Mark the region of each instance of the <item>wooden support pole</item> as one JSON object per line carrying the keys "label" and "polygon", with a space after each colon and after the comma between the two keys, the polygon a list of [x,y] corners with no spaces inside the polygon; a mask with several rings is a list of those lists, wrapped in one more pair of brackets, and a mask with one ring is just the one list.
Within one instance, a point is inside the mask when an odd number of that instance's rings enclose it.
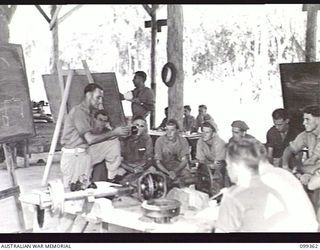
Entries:
{"label": "wooden support pole", "polygon": [[55,25],[56,25],[58,17],[58,15],[62,7],[60,4],[59,6],[57,6],[55,11],[53,15],[52,16],[49,27],[50,29],[51,31]]}
{"label": "wooden support pole", "polygon": [[50,19],[41,7],[40,5],[35,5],[35,6],[41,14],[46,20],[49,24],[51,21]]}
{"label": "wooden support pole", "polygon": [[306,62],[315,62],[316,60],[317,48],[316,43],[317,45],[317,13],[320,5],[314,4],[304,4],[303,9],[307,11],[307,19],[306,40],[306,59],[305,57]]}
{"label": "wooden support pole", "polygon": [[[10,178],[11,182],[11,186],[14,187],[18,186],[18,183],[17,178],[15,172],[15,168],[13,154],[14,149],[12,145],[5,143],[3,145],[6,161],[7,168]],[[22,231],[26,230],[25,224],[23,211],[21,202],[19,199],[19,192],[17,192],[13,195],[14,197],[15,203],[17,210],[17,215],[19,223],[20,229]]]}
{"label": "wooden support pole", "polygon": [[[150,53],[151,59],[151,88],[154,94],[154,100],[156,105],[156,50],[157,30],[157,23],[156,12],[156,8],[153,4],[152,10],[153,9],[155,10],[151,12],[151,55]],[[155,121],[156,111],[155,108],[152,112],[151,110],[150,121],[150,128],[156,127],[155,126]]]}
{"label": "wooden support pole", "polygon": [[168,4],[167,7],[168,15],[167,24],[168,28],[167,43],[167,54],[168,62],[172,63],[176,66],[177,72],[176,80],[174,85],[168,89],[168,99],[169,109],[168,115],[169,119],[173,118],[177,120],[179,124],[180,128],[182,128],[183,122],[183,104],[184,82],[183,57],[183,11],[181,5]]}
{"label": "wooden support pole", "polygon": [[53,136],[47,161],[41,185],[46,187],[51,166],[59,135],[64,115],[66,107],[72,80],[72,79],[74,72],[73,70],[70,70],[67,79],[66,86],[64,92],[64,93],[60,107],[58,117]]}
{"label": "wooden support pole", "polygon": [[69,11],[64,15],[60,18],[58,20],[59,25],[61,23],[68,17],[77,10],[82,7],[82,5],[78,5],[76,6],[72,9]]}
{"label": "wooden support pole", "polygon": [[87,64],[86,60],[82,60],[82,62],[84,69],[86,73],[87,78],[89,83],[94,83],[94,81],[92,77],[91,73]]}
{"label": "wooden support pole", "polygon": [[[52,43],[50,66],[50,70],[51,74],[57,74],[57,65],[59,61],[59,39],[58,24],[56,24],[51,31],[52,39]],[[52,5],[51,8],[51,13],[52,19],[56,13],[57,7],[56,5]]]}

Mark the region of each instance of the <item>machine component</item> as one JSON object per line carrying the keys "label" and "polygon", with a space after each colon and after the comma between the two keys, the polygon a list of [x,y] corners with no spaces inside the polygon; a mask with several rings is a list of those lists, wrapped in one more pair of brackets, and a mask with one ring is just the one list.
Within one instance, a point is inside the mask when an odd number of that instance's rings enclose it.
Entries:
{"label": "machine component", "polygon": [[138,196],[141,200],[145,200],[163,198],[167,193],[167,189],[166,178],[164,174],[163,173],[150,170],[140,176],[137,181]]}
{"label": "machine component", "polygon": [[223,175],[218,171],[217,170],[214,174],[212,171],[207,165],[203,164],[199,164],[197,172],[197,177],[196,175],[197,181],[195,182],[195,186],[197,190],[207,193],[210,197],[214,195],[219,193],[221,188],[223,185]]}
{"label": "machine component", "polygon": [[165,199],[161,198],[163,199],[153,199],[144,201],[141,206],[143,211],[144,216],[145,216],[152,219],[157,223],[170,223],[171,219],[172,218],[179,215],[180,211],[181,204],[179,201],[172,199]]}

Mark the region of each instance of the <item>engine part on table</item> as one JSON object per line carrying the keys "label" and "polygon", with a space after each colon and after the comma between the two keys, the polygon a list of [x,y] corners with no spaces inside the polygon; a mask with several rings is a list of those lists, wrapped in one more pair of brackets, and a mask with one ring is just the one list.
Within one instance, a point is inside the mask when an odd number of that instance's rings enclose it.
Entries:
{"label": "engine part on table", "polygon": [[142,200],[157,199],[165,197],[167,193],[167,188],[166,177],[163,173],[153,170],[147,170],[147,172],[143,174],[138,178],[136,186],[137,188],[138,198]]}
{"label": "engine part on table", "polygon": [[108,197],[124,195],[128,195],[135,192],[135,188],[130,186],[124,186],[113,184],[107,187],[101,184],[108,184],[105,182],[100,182],[100,186],[96,181],[97,187],[96,189],[90,188],[84,190],[71,192],[65,192],[63,184],[60,180],[55,180],[49,182],[47,190],[44,192],[39,192],[39,204],[36,204],[42,209],[50,207],[51,211],[55,213],[63,213],[64,207],[64,202],[70,200],[75,200],[88,199],[88,201],[92,201],[96,198]]}
{"label": "engine part on table", "polygon": [[181,204],[179,201],[172,199],[166,199],[163,198],[159,199],[153,199],[144,201],[141,206],[143,211],[143,215],[154,220],[157,223],[169,223],[171,222],[171,218],[178,216],[180,214],[180,210]]}
{"label": "engine part on table", "polygon": [[90,201],[96,198],[120,196],[131,195],[135,193],[138,195],[138,199],[142,200],[162,198],[167,194],[167,188],[165,176],[161,173],[154,170],[151,170],[141,175],[136,176],[135,180],[129,185],[122,186],[118,184],[107,184],[107,182],[96,182],[98,188],[88,188],[84,190],[71,192],[65,192],[63,184],[61,180],[50,181],[47,188],[46,192],[40,192],[39,200],[39,204],[40,208],[50,207],[53,213],[62,213],[64,209],[64,202],[68,200],[72,200],[87,199]]}
{"label": "engine part on table", "polygon": [[[203,192],[207,193],[210,197],[220,192],[221,187],[222,189],[223,183],[223,176],[220,171],[211,170],[209,166],[205,164],[199,164],[197,172],[197,181],[195,184],[196,189]],[[215,171],[214,174],[211,172]]]}

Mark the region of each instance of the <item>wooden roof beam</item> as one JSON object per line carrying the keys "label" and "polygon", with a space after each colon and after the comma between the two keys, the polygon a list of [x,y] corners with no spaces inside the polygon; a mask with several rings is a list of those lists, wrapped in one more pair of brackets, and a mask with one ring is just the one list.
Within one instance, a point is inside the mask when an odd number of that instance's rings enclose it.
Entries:
{"label": "wooden roof beam", "polygon": [[64,15],[60,18],[58,20],[59,25],[61,23],[74,12],[83,6],[84,5],[78,5],[76,6],[72,9],[69,11]]}
{"label": "wooden roof beam", "polygon": [[46,20],[50,25],[51,20],[47,15],[43,9],[42,9],[40,5],[35,5],[35,6],[42,15]]}

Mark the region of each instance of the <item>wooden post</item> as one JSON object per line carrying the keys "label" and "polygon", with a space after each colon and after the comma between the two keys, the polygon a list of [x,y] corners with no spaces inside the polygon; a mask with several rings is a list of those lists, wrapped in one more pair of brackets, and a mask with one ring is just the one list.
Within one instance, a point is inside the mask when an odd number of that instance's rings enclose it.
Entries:
{"label": "wooden post", "polygon": [[[157,32],[157,28],[156,9],[157,8],[153,3],[152,9],[154,9],[155,10],[151,12],[151,58],[151,88],[154,94],[154,95],[155,105],[156,103],[156,44]],[[156,110],[155,108],[152,112],[151,110],[150,121],[150,128],[156,127],[155,126],[155,120],[156,114]]]}
{"label": "wooden post", "polygon": [[[53,74],[57,74],[57,66],[59,59],[59,45],[58,26],[58,22],[56,22],[56,23],[52,29],[51,31],[52,39],[52,46],[50,62],[50,73]],[[51,17],[52,18],[53,18],[56,12],[57,6],[58,5],[51,5],[51,11],[50,9]]]}
{"label": "wooden post", "polygon": [[304,4],[303,6],[303,10],[308,12],[307,13],[307,19],[306,40],[306,62],[315,62],[316,60],[317,48],[316,50],[317,36],[317,12],[319,9],[320,4]]}
{"label": "wooden post", "polygon": [[174,85],[168,89],[168,94],[169,112],[168,117],[176,119],[178,121],[180,128],[182,128],[183,122],[183,104],[184,82],[183,57],[183,13],[182,6],[178,5],[168,4],[167,7],[168,16],[167,23],[168,28],[167,43],[167,54],[168,62],[172,63],[176,66],[177,72],[176,81]]}
{"label": "wooden post", "polygon": [[62,123],[65,112],[66,107],[72,80],[73,75],[74,71],[69,69],[69,73],[67,79],[66,85],[60,107],[58,117],[55,128],[51,144],[47,162],[46,164],[44,173],[41,185],[44,186],[47,184],[48,177],[49,175],[50,169],[55,151]]}
{"label": "wooden post", "polygon": [[[10,178],[11,182],[11,186],[14,187],[18,186],[18,182],[16,176],[15,171],[14,156],[13,158],[14,152],[13,154],[14,148],[8,143],[4,144],[3,145],[5,155],[7,168]],[[21,202],[19,199],[19,194],[18,192],[13,195],[14,196],[15,204],[17,209],[17,213],[20,229],[22,231],[26,230],[25,225],[24,216]]]}

